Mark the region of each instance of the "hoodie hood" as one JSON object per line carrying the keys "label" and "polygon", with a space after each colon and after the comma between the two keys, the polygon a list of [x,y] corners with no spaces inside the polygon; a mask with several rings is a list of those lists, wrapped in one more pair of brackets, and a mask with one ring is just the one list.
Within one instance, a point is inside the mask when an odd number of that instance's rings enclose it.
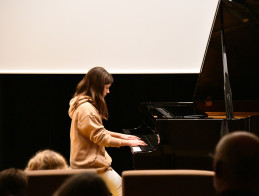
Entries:
{"label": "hoodie hood", "polygon": [[69,103],[69,107],[70,105],[68,113],[70,117],[71,119],[76,109],[77,108],[82,104],[86,102],[92,102],[92,101],[91,97],[87,96],[77,96],[73,98],[72,98]]}

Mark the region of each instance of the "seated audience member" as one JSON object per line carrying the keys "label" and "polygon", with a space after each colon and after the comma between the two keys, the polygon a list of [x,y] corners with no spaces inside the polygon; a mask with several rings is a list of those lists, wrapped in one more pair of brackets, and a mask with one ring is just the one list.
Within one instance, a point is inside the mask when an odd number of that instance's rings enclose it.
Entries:
{"label": "seated audience member", "polygon": [[69,167],[67,163],[65,158],[59,153],[52,150],[46,149],[48,150],[39,151],[29,160],[27,165],[25,169],[26,171],[31,170],[40,170],[57,169],[68,169]]}
{"label": "seated audience member", "polygon": [[28,182],[28,178],[23,170],[12,168],[8,169],[7,169],[0,172],[0,196],[26,196],[27,194]]}
{"label": "seated audience member", "polygon": [[227,196],[231,195],[232,196],[240,196],[259,195],[259,138],[255,135],[251,133],[242,131],[237,131],[226,135],[221,139],[217,145],[215,150],[214,161],[214,169],[215,173],[214,182],[214,186],[218,195]]}
{"label": "seated audience member", "polygon": [[102,178],[98,176],[98,174],[90,172],[88,173],[84,172],[84,173],[77,174],[71,177],[66,181],[64,183],[54,194],[53,196],[82,196],[80,195],[89,196],[111,196],[111,194],[108,188]]}

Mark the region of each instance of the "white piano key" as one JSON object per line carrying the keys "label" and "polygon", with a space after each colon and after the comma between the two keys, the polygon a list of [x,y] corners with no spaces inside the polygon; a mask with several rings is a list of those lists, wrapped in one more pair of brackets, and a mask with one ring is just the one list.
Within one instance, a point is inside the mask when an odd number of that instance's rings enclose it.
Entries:
{"label": "white piano key", "polygon": [[132,147],[133,153],[135,152],[139,152],[143,150],[140,149],[140,147]]}

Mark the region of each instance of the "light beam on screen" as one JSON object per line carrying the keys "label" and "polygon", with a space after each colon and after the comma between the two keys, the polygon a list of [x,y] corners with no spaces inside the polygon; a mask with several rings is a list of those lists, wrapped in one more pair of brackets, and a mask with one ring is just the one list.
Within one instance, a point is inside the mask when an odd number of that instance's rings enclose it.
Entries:
{"label": "light beam on screen", "polygon": [[0,73],[86,73],[92,66],[102,66],[112,73],[195,73],[199,73],[202,63],[218,3],[218,0],[189,0],[185,1],[173,0],[91,0],[46,0],[42,1],[28,0],[0,0]]}

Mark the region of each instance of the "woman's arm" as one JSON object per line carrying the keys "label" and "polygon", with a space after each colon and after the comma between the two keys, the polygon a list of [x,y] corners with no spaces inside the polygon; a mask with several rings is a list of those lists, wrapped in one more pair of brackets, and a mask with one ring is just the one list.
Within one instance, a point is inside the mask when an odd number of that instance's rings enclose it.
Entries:
{"label": "woman's arm", "polygon": [[135,140],[126,140],[122,139],[121,142],[121,146],[132,146],[130,147],[137,146],[146,146],[147,144],[143,141],[139,139]]}
{"label": "woman's arm", "polygon": [[133,135],[123,134],[110,131],[107,130],[107,133],[113,137],[118,138],[122,139],[121,140],[121,146],[146,146],[147,144],[138,137]]}
{"label": "woman's arm", "polygon": [[139,140],[140,138],[136,136],[132,135],[124,134],[119,133],[110,131],[107,130],[107,133],[113,137],[127,140]]}

